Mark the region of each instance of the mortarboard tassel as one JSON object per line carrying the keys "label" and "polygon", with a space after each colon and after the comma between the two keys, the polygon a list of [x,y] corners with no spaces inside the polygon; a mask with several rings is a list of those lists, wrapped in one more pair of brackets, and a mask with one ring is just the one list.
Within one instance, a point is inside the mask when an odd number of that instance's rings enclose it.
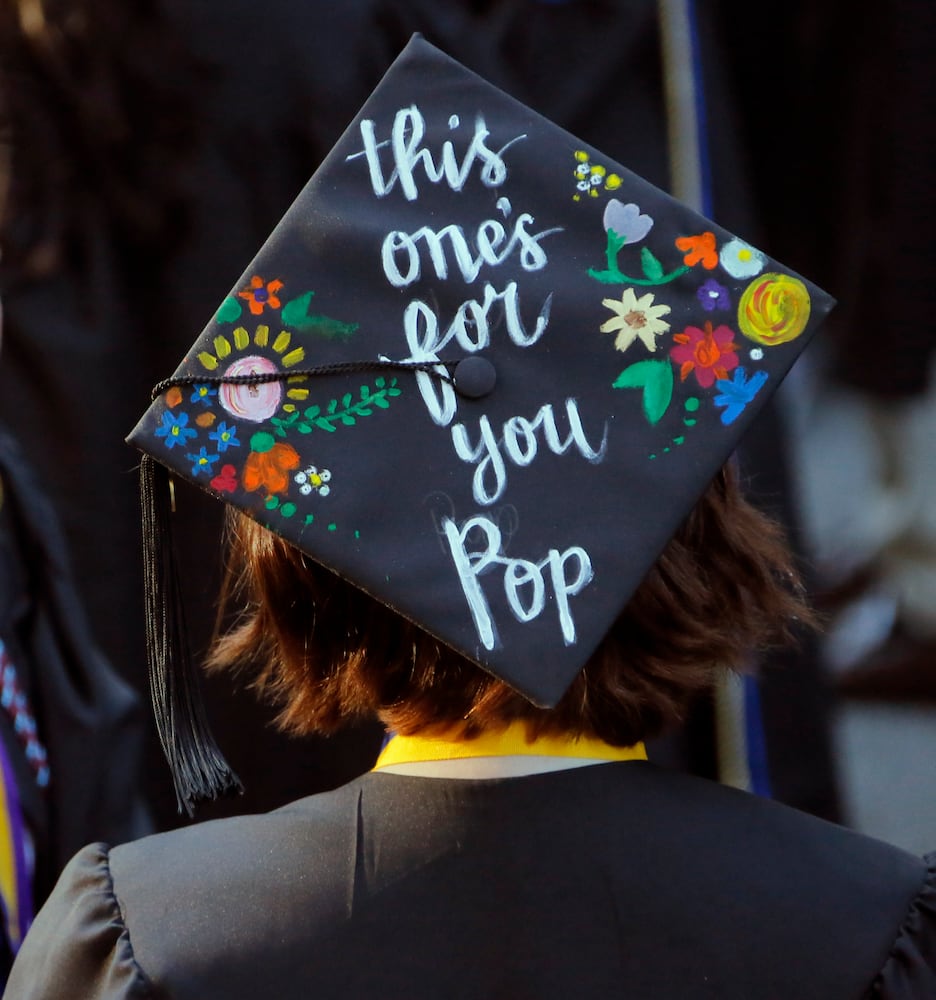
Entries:
{"label": "mortarboard tassel", "polygon": [[[187,638],[184,605],[179,584],[171,525],[171,475],[166,467],[145,453],[140,465],[147,658],[151,697],[158,735],[172,774],[179,810],[193,816],[195,802],[231,792],[243,792],[243,786],[227,762],[212,736]],[[442,360],[432,363],[371,360],[325,365],[308,369],[228,377],[220,376],[176,377],[162,381],[151,390],[154,399],[171,387],[200,383],[257,385],[290,378],[343,374],[365,371],[402,371],[425,372],[451,384],[463,395],[476,396],[487,394],[497,378],[486,359],[470,357],[457,362]]]}
{"label": "mortarboard tassel", "polygon": [[242,784],[225,759],[212,736],[186,637],[184,606],[179,585],[171,527],[170,472],[148,455],[144,455],[140,466],[145,594],[145,619],[149,684],[158,734],[172,774],[179,810],[193,816],[195,801],[216,798],[221,794],[243,791]]}

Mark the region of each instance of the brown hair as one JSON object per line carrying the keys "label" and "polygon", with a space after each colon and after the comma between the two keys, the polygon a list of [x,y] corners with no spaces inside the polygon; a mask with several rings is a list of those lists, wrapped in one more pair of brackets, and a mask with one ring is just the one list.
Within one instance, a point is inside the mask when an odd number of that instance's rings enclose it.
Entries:
{"label": "brown hair", "polygon": [[240,513],[231,514],[228,574],[221,609],[242,601],[235,624],[216,639],[207,663],[212,670],[252,662],[260,667],[254,686],[281,707],[280,724],[292,733],[331,733],[350,721],[375,716],[396,733],[449,730],[465,738],[522,718],[531,734],[562,733],[599,737],[615,746],[653,737],[680,718],[693,695],[711,687],[724,669],[744,670],[756,650],[776,641],[790,641],[798,625],[814,625],[780,527],[743,498],[734,472],[727,467],[721,471],[669,543],[556,708],[539,709],[508,686],[337,576],[306,559],[298,550]]}

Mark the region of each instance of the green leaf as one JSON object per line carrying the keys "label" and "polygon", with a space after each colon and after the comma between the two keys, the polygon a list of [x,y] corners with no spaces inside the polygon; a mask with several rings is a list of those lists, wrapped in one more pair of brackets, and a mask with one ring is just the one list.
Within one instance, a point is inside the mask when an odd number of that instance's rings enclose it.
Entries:
{"label": "green leaf", "polygon": [[620,235],[610,227],[607,231],[607,247],[609,252],[616,255],[625,245],[627,241],[626,237]]}
{"label": "green leaf", "polygon": [[351,406],[352,401],[353,397],[351,393],[347,393],[343,395],[341,402],[342,407],[346,409]]}
{"label": "green leaf", "polygon": [[642,403],[645,416],[651,425],[656,425],[665,413],[672,399],[674,380],[672,364],[667,360],[646,359],[631,365],[620,374],[612,384],[614,388],[634,388],[643,390]]}
{"label": "green leaf", "polygon": [[314,292],[308,291],[302,295],[286,303],[281,310],[281,320],[284,325],[292,326],[302,329],[307,320],[308,308]]}
{"label": "green leaf", "polygon": [[310,315],[305,321],[298,325],[298,329],[303,332],[313,333],[329,339],[349,339],[357,330],[360,324],[354,323],[347,323],[322,315]]}
{"label": "green leaf", "polygon": [[388,409],[390,404],[385,397],[376,395],[372,397],[372,402],[378,407],[382,409]]}
{"label": "green leaf", "polygon": [[338,406],[338,399],[332,399],[328,405],[326,409],[326,413],[330,416],[335,414],[337,410]]}
{"label": "green leaf", "polygon": [[662,264],[647,247],[641,247],[641,262],[643,272],[646,278],[652,281],[660,281],[664,275]]}
{"label": "green leaf", "polygon": [[229,296],[222,303],[216,314],[216,319],[218,323],[233,323],[240,319],[243,313],[243,308],[236,298]]}
{"label": "green leaf", "polygon": [[321,410],[318,405],[313,404],[304,411],[304,416],[309,420],[313,420],[320,414]]}

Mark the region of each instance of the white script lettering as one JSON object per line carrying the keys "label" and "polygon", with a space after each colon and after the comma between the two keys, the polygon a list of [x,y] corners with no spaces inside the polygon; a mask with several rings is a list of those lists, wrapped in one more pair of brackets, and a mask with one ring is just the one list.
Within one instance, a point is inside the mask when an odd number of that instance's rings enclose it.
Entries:
{"label": "white script lettering", "polygon": [[[425,133],[425,120],[416,105],[396,111],[389,140],[377,141],[375,121],[367,119],[361,122],[360,129],[364,150],[347,156],[349,160],[363,155],[366,159],[373,191],[377,197],[385,197],[398,182],[407,201],[416,201],[419,193],[416,178],[417,167],[421,168],[430,183],[437,184],[444,180],[453,191],[462,191],[474,165],[480,164],[479,177],[484,187],[495,188],[503,184],[507,176],[507,167],[503,157],[509,147],[527,136],[516,136],[498,150],[493,150],[485,143],[490,134],[480,114],[476,119],[472,138],[460,161],[452,141],[448,139],[443,142],[438,163],[429,150],[421,146]],[[392,156],[392,169],[385,175],[380,152],[389,145]],[[450,128],[458,125],[457,117],[450,118]]]}
{"label": "white script lettering", "polygon": [[[493,649],[497,641],[496,628],[479,577],[494,566],[504,567],[503,586],[508,606],[516,619],[523,624],[536,619],[546,607],[546,569],[555,598],[555,603],[564,644],[570,645],[576,642],[576,629],[569,598],[578,594],[590,583],[594,575],[590,557],[584,548],[575,545],[562,552],[550,548],[546,557],[537,562],[505,556],[502,551],[500,530],[492,521],[482,516],[474,516],[460,528],[449,518],[443,518],[444,532],[479,639],[485,649]],[[467,547],[468,536],[476,529],[482,533],[485,543],[483,549],[470,551]]]}
{"label": "white script lettering", "polygon": [[564,441],[560,437],[552,404],[543,405],[532,420],[514,416],[505,422],[500,440],[496,436],[486,414],[479,418],[479,439],[476,445],[471,444],[464,424],[454,424],[451,429],[452,441],[456,455],[465,462],[476,465],[472,482],[473,496],[477,503],[487,506],[497,501],[503,494],[507,484],[507,470],[504,454],[514,464],[521,467],[529,466],[535,458],[538,450],[537,431],[541,430],[544,443],[553,454],[562,455],[574,447],[589,462],[596,464],[602,461],[606,452],[608,427],[605,423],[601,442],[597,449],[592,447],[586,436],[575,398],[569,398],[565,405],[570,430]]}
{"label": "white script lettering", "polygon": [[[532,331],[528,333],[521,316],[517,283],[511,280],[503,291],[498,291],[489,283],[485,284],[481,301],[470,299],[462,303],[447,328],[442,332],[436,313],[430,305],[418,299],[410,302],[405,310],[403,325],[410,355],[407,361],[430,362],[438,361],[442,350],[454,339],[463,350],[472,354],[490,346],[491,312],[497,302],[502,303],[505,328],[511,341],[519,347],[529,347],[542,337],[549,322],[552,294],[547,296],[540,308]],[[455,414],[457,402],[454,390],[449,383],[428,373],[420,372],[417,376],[417,385],[430,416],[438,426],[449,426]],[[444,368],[438,368],[439,374],[447,374]]]}

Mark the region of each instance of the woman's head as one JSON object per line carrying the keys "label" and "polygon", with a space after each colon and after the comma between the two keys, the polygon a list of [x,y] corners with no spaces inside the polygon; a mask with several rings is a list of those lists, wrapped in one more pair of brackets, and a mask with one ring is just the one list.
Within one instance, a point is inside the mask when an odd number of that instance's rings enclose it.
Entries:
{"label": "woman's head", "polygon": [[621,746],[651,737],[680,718],[692,696],[711,687],[724,669],[742,670],[756,649],[790,638],[797,624],[811,621],[780,528],[743,498],[734,472],[727,468],[719,474],[676,533],[558,705],[552,709],[538,709],[517,692],[353,586],[309,560],[289,544],[241,514],[232,515],[226,601],[238,614],[233,626],[216,641],[208,662],[214,669],[250,662],[258,669],[256,687],[280,705],[282,726],[297,733],[329,733],[354,720],[377,716],[393,731],[455,730],[466,737],[523,718],[531,731],[591,735]]}

